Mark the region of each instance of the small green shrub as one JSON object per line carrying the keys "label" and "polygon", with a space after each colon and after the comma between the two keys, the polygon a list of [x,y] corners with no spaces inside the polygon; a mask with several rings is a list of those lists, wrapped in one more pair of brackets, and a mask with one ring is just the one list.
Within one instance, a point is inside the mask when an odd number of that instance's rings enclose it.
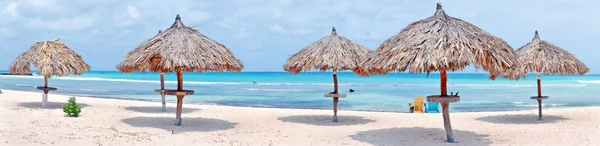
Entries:
{"label": "small green shrub", "polygon": [[72,117],[78,117],[80,112],[81,112],[81,106],[76,103],[76,101],[75,97],[70,97],[67,104],[63,105],[63,112],[65,112],[67,116]]}

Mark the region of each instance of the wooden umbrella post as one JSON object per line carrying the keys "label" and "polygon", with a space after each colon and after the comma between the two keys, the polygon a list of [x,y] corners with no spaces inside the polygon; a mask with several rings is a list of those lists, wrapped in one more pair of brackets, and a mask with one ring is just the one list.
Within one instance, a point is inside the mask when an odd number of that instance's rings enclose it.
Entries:
{"label": "wooden umbrella post", "polygon": [[179,70],[177,72],[177,82],[178,80],[177,89],[178,91],[182,91],[183,89],[183,81],[182,72],[183,71]]}
{"label": "wooden umbrella post", "polygon": [[164,90],[164,93],[167,95],[175,95],[177,98],[176,116],[176,120],[174,125],[179,126],[181,126],[182,120],[181,115],[182,109],[183,99],[185,95],[189,95],[194,94],[194,91],[192,90],[183,90],[183,82],[182,71],[180,70],[176,70],[178,83],[177,90]]}
{"label": "wooden umbrella post", "polygon": [[161,90],[164,90],[165,89],[164,80],[164,73],[160,73],[160,78]]}
{"label": "wooden umbrella post", "polygon": [[541,76],[540,72],[537,72],[537,87],[538,97],[539,97],[543,96],[541,94]]}
{"label": "wooden umbrella post", "polygon": [[539,114],[538,119],[538,120],[542,120],[543,119],[542,116],[542,99],[540,98],[537,99],[538,105],[538,109],[539,111],[538,116]]}
{"label": "wooden umbrella post", "polygon": [[447,74],[445,69],[441,69],[443,70],[440,70],[440,80],[441,94],[439,95],[443,96],[447,96]]}
{"label": "wooden umbrella post", "polygon": [[[537,83],[538,97],[539,97],[543,96],[541,94],[541,76],[540,72],[537,72]],[[542,99],[540,98],[537,99],[538,104],[538,108],[539,112],[538,120],[542,120]]]}
{"label": "wooden umbrella post", "polygon": [[182,101],[185,95],[185,93],[181,92],[176,92],[177,102],[176,118],[175,125],[177,126],[181,126],[182,120],[181,116],[182,108],[182,103],[183,105]]}
{"label": "wooden umbrella post", "polygon": [[[181,92],[177,92],[176,94],[177,100],[176,119],[175,125],[178,126],[180,126],[182,121],[181,117],[182,107],[182,101],[185,95],[186,94],[181,94]],[[178,82],[177,91],[182,91],[183,89],[183,82],[182,71],[178,70],[177,73],[177,78]]]}
{"label": "wooden umbrella post", "polygon": [[[337,111],[339,97],[334,97],[333,100],[333,104],[334,104],[333,108],[334,114],[332,122],[338,122]],[[337,73],[335,69],[334,68],[333,73],[334,89],[333,94],[338,94],[339,92],[338,93],[338,88]],[[335,28],[334,31],[335,33]]]}
{"label": "wooden umbrella post", "polygon": [[346,96],[346,94],[332,94],[331,93],[323,95],[328,98],[333,98],[333,104],[334,104],[333,108],[334,114],[332,122],[338,122],[338,118],[337,114],[338,104],[339,98],[345,98]]}
{"label": "wooden umbrella post", "polygon": [[333,70],[333,74],[334,88],[333,94],[338,94],[338,86],[337,75],[336,70]]}
{"label": "wooden umbrella post", "polygon": [[456,102],[460,101],[460,97],[457,95],[447,95],[447,73],[446,69],[441,69],[440,72],[440,80],[441,94],[439,95],[432,95],[427,97],[427,101],[430,102],[440,102],[440,103],[442,107],[442,111],[444,123],[444,127],[447,134],[447,142],[452,143],[454,143],[454,139],[452,131],[451,123],[449,115],[449,103],[452,102]]}
{"label": "wooden umbrella post", "polygon": [[45,76],[44,79],[44,86],[38,86],[37,88],[38,90],[42,90],[44,94],[43,93],[42,104],[41,106],[43,107],[46,107],[48,103],[48,95],[49,91],[53,91],[58,89],[53,87],[48,87],[48,77]]}
{"label": "wooden umbrella post", "polygon": [[[43,90],[44,94],[43,95],[42,107],[46,107],[47,105],[48,99],[47,101],[48,95],[48,90]],[[48,77],[44,77],[44,88],[47,88],[48,86]]]}
{"label": "wooden umbrella post", "polygon": [[160,79],[161,87],[160,91],[161,89],[160,93],[162,98],[162,112],[166,112],[166,103],[165,94],[164,89],[165,91],[164,80],[164,73],[160,73]]}
{"label": "wooden umbrella post", "polygon": [[40,106],[45,107],[47,106],[48,99],[47,101],[48,96],[48,92],[50,91],[47,90],[43,90],[44,94],[43,95],[42,105]]}
{"label": "wooden umbrella post", "polygon": [[338,118],[337,114],[338,104],[339,97],[334,97],[333,100],[334,105],[333,109],[334,107],[333,111],[334,109],[334,114],[332,122],[338,122]]}
{"label": "wooden umbrella post", "polygon": [[339,94],[338,89],[337,74],[337,70],[333,70],[334,89],[334,91],[324,95],[326,96],[324,97],[329,97],[333,98],[333,107],[334,115],[332,121],[333,122],[338,122],[337,109],[338,111],[338,104],[339,98],[345,98],[346,96],[346,94]]}
{"label": "wooden umbrella post", "polygon": [[454,139],[452,131],[451,123],[449,115],[449,102],[441,102],[442,110],[443,113],[444,127],[447,134],[447,142],[452,143],[454,143]]}
{"label": "wooden umbrella post", "polygon": [[160,75],[160,80],[161,88],[159,89],[155,89],[154,92],[157,92],[161,94],[162,100],[162,107],[161,111],[164,112],[166,112],[166,99],[165,97],[167,94],[164,84],[164,73],[161,72]]}
{"label": "wooden umbrella post", "polygon": [[541,74],[539,70],[537,72],[537,94],[538,92],[537,96],[532,96],[531,99],[533,99],[537,101],[538,103],[538,109],[539,113],[538,116],[538,120],[543,120],[542,115],[542,101],[543,99],[547,99],[550,97],[546,96],[542,96],[541,91]]}
{"label": "wooden umbrella post", "polygon": [[[441,102],[443,113],[444,126],[447,134],[447,140],[449,143],[453,143],[454,141],[451,125],[449,114],[449,103],[447,102]],[[441,96],[447,96],[447,74],[445,69],[444,69],[440,71],[441,87]]]}

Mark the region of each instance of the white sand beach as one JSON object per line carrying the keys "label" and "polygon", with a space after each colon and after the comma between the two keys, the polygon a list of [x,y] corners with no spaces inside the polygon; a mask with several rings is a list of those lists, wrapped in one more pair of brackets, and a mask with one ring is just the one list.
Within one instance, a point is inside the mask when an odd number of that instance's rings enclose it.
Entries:
{"label": "white sand beach", "polygon": [[[61,106],[66,103],[68,96],[52,94],[48,98],[50,105],[46,108],[41,108],[41,92],[29,92],[1,90],[5,93],[0,95],[0,145],[7,146],[48,145],[122,145],[142,145],[146,146],[161,145],[297,145],[305,146],[312,145],[464,145],[472,146],[503,145],[566,145],[570,146],[585,145],[600,145],[600,107],[544,109],[545,120],[537,121],[537,111],[480,112],[474,113],[451,113],[451,120],[457,144],[446,143],[441,114],[417,114],[382,112],[338,111],[340,123],[331,123],[332,110],[285,109],[238,107],[184,104],[182,127],[173,126],[175,118],[175,103],[168,103],[167,112],[163,113],[159,102],[152,102],[82,97],[77,97],[77,102],[83,105],[81,116],[76,118],[64,116]],[[156,95],[157,100],[161,97]]]}

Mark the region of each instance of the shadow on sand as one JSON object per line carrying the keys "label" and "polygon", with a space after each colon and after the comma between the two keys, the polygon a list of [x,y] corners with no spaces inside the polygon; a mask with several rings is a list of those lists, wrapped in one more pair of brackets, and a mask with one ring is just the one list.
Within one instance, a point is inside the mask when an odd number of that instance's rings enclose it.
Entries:
{"label": "shadow on sand", "polygon": [[[412,128],[392,128],[375,130],[363,131],[349,137],[355,140],[371,144],[376,146],[409,145],[432,145],[430,146],[447,144],[446,139],[446,134],[444,129],[434,128],[410,127]],[[460,145],[477,146],[486,146],[491,144],[492,142],[488,139],[488,135],[477,134],[473,132],[467,131],[453,130],[454,138],[456,143]]]}
{"label": "shadow on sand", "polygon": [[332,122],[333,115],[299,115],[297,116],[293,116],[283,117],[277,118],[280,120],[284,122],[300,123],[304,124],[322,126],[336,126],[353,125],[357,125],[366,124],[371,122],[375,122],[375,120],[367,119],[357,116],[338,116],[338,123]]}
{"label": "shadow on sand", "polygon": [[[146,113],[172,113],[176,112],[176,108],[174,107],[168,107],[166,108],[166,112],[162,112],[162,105],[158,105],[156,106],[144,106],[140,107],[136,106],[124,107],[124,109],[137,112]],[[182,109],[182,113],[191,113],[199,110],[201,109],[191,108],[187,108],[183,107]]]}
{"label": "shadow on sand", "polygon": [[[62,106],[65,104],[67,104],[67,102],[48,102],[46,106],[47,107],[42,107],[42,103],[41,101],[39,102],[27,102],[19,103],[18,106],[25,107],[25,108],[40,109],[62,109]],[[77,104],[81,105],[82,109],[90,105],[83,103],[82,103],[77,102]]]}
{"label": "shadow on sand", "polygon": [[548,115],[544,115],[542,120],[538,120],[538,115],[536,114],[524,114],[522,115],[503,115],[489,116],[476,118],[476,120],[492,123],[499,124],[539,124],[552,123],[559,122],[564,120],[568,120],[568,118],[565,118],[561,116]]}
{"label": "shadow on sand", "polygon": [[182,126],[174,126],[175,118],[173,117],[135,117],[131,118],[123,119],[122,122],[135,127],[148,127],[157,128],[169,131],[174,131],[175,133],[180,132],[208,132],[213,131],[226,130],[231,129],[235,127],[236,123],[232,123],[227,121],[217,119],[199,118],[182,118]]}

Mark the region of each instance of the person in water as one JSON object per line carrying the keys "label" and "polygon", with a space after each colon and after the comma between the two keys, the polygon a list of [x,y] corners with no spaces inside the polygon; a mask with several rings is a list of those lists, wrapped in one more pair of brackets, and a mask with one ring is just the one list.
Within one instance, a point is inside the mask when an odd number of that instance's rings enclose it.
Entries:
{"label": "person in water", "polygon": [[349,92],[351,92],[351,93],[355,91],[352,89],[350,89]]}

